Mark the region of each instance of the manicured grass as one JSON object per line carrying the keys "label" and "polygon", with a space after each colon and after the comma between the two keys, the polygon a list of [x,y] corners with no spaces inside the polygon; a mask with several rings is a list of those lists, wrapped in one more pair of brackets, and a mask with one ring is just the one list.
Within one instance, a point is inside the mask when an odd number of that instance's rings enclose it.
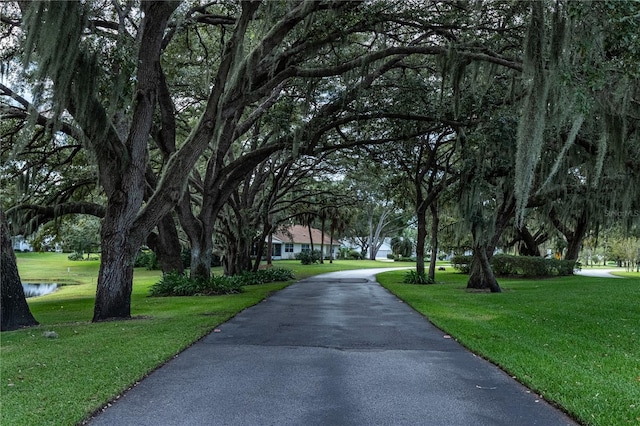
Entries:
{"label": "manicured grass", "polygon": [[[149,287],[160,278],[160,272],[136,268],[132,298],[132,320],[91,324],[99,261],[69,261],[66,254],[50,253],[19,253],[18,258],[19,271],[23,282],[54,282],[67,284],[51,295],[28,299],[32,312],[41,325],[37,327],[0,334],[0,425],[65,425],[76,424],[113,399],[147,374],[236,314],[291,283],[281,283],[247,287],[244,293],[229,296],[147,298]],[[361,261],[336,261],[332,264],[302,266],[299,261],[276,262],[275,266],[293,269],[298,279],[321,273],[339,270],[392,266],[383,262]],[[57,338],[44,337],[43,332],[55,331]],[[217,267],[214,273],[222,273]]]}
{"label": "manicured grass", "polygon": [[582,423],[588,425],[638,425],[640,421],[640,282],[637,273],[634,278],[619,279],[579,277],[537,280],[500,280],[504,292],[499,294],[468,292],[465,288],[467,276],[448,271],[438,273],[435,279],[443,284],[424,286],[401,284],[404,272],[391,272],[378,275],[378,279],[384,286],[424,315],[436,325],[476,353],[491,360],[520,381],[560,406]]}

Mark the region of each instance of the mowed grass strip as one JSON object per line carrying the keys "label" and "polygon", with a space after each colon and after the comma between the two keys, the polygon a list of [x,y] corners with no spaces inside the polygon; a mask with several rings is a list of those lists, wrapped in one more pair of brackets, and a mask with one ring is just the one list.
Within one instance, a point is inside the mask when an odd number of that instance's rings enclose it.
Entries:
{"label": "mowed grass strip", "polygon": [[499,294],[468,292],[465,288],[467,276],[449,271],[440,273],[435,277],[441,284],[422,286],[402,284],[403,272],[391,272],[378,275],[378,281],[440,328],[474,352],[492,361],[548,400],[554,402],[584,425],[640,425],[640,274],[630,275],[624,279],[608,278],[570,277],[536,280],[499,280],[505,292]]}
{"label": "mowed grass strip", "polygon": [[[147,298],[150,285],[159,280],[161,273],[140,268],[135,270],[132,300],[132,320],[91,323],[99,265],[99,261],[69,261],[66,254],[52,253],[18,253],[18,267],[23,282],[53,282],[65,284],[53,294],[29,299],[30,308],[41,326],[0,334],[0,425],[72,425],[82,421],[162,364],[239,312],[257,303],[291,283],[279,283],[246,287],[244,293],[229,296]],[[274,266],[293,269],[298,279],[321,273],[339,270],[394,266],[374,261],[336,261],[330,264],[304,266],[298,261],[281,261]],[[44,332],[55,332],[58,338],[46,338]],[[221,268],[214,268],[213,273],[221,274]]]}

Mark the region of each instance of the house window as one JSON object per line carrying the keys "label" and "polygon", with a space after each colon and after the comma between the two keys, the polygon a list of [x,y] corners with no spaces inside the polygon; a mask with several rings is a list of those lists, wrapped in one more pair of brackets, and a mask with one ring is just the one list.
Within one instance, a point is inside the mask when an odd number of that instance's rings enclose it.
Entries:
{"label": "house window", "polygon": [[293,253],[294,251],[294,247],[293,243],[285,243],[285,250],[284,248],[285,253]]}
{"label": "house window", "polygon": [[272,256],[280,257],[283,254],[281,253],[282,245],[280,244],[273,244],[272,248],[273,250]]}
{"label": "house window", "polygon": [[310,249],[310,245],[308,244],[302,244],[301,247],[301,251],[304,252],[308,252],[312,251]]}

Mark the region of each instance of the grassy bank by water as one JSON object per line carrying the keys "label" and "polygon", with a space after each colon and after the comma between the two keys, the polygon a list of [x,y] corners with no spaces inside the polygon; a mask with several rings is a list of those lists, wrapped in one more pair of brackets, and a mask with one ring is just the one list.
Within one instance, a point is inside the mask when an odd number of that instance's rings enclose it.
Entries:
{"label": "grassy bank by water", "polygon": [[[23,282],[52,282],[65,284],[53,294],[29,299],[30,308],[41,326],[0,334],[0,425],[72,425],[78,423],[156,368],[242,310],[259,302],[272,293],[286,287],[289,282],[248,287],[244,293],[229,296],[147,298],[149,287],[160,278],[160,271],[135,270],[132,300],[132,320],[91,324],[99,261],[69,261],[64,253],[18,253],[18,267]],[[303,266],[297,261],[283,261],[275,266],[293,269],[298,279],[321,273],[339,270],[388,266],[384,263],[365,261],[337,261],[331,264]],[[44,332],[56,332],[57,338],[44,337]]]}
{"label": "grassy bank by water", "polygon": [[402,284],[403,272],[392,272],[379,275],[378,279],[384,286],[424,315],[437,326],[473,351],[491,360],[520,381],[560,406],[585,425],[640,425],[640,277],[627,274],[627,279],[575,277],[538,280],[500,280],[505,292],[498,294],[468,292],[465,288],[467,276],[447,271],[438,275],[436,280],[443,284],[421,286]]}

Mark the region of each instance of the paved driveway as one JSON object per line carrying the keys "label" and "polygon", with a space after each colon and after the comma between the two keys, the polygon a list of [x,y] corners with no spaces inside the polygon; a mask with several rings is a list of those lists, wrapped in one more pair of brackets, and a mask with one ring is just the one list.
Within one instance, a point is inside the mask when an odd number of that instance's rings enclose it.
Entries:
{"label": "paved driveway", "polygon": [[590,277],[607,278],[622,278],[624,277],[613,275],[612,272],[622,272],[625,270],[620,268],[614,269],[591,269],[583,267],[580,271],[575,271],[574,274],[584,276]]}
{"label": "paved driveway", "polygon": [[327,274],[296,283],[237,316],[155,372],[92,421],[93,425],[460,425],[570,425],[575,423],[489,363],[470,353],[376,283],[373,276],[378,269]]}

